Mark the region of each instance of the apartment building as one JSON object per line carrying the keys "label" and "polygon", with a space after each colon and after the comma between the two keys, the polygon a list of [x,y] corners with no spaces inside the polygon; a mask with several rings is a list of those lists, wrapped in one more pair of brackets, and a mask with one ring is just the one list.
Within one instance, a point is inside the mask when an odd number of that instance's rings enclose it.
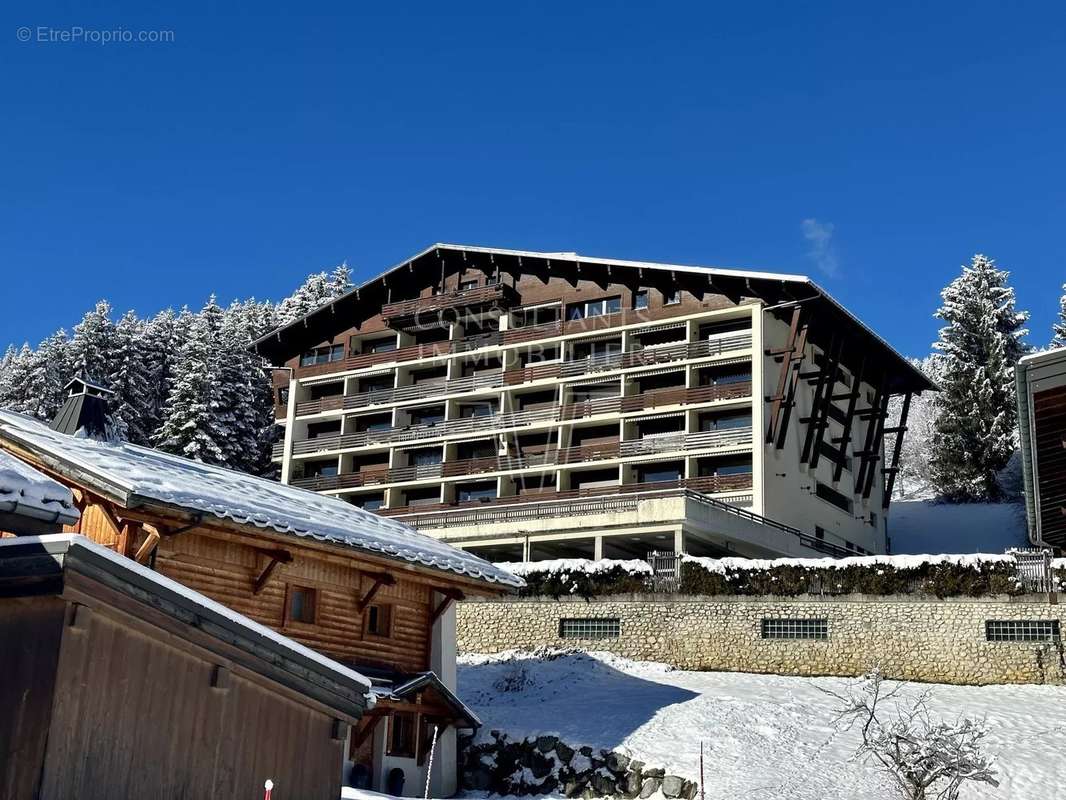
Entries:
{"label": "apartment building", "polygon": [[285,435],[274,451],[284,482],[336,496],[496,561],[573,557],[644,558],[651,550],[753,556],[883,553],[889,548],[885,522],[906,419],[891,427],[885,419],[890,395],[909,396],[933,388],[919,371],[815,284],[804,276],[582,257],[574,253],[544,253],[437,244],[255,344],[275,366],[276,414]]}

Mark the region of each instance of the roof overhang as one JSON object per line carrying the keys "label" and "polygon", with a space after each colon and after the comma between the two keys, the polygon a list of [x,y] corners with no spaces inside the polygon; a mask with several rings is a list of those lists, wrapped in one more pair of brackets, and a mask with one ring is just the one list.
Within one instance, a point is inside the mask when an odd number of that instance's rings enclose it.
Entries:
{"label": "roof overhang", "polygon": [[709,267],[584,256],[573,252],[544,252],[437,243],[422,250],[303,317],[272,331],[252,344],[256,351],[278,365],[311,346],[331,339],[339,332],[338,321],[355,319],[354,309],[361,303],[382,304],[388,301],[388,285],[399,275],[413,274],[432,266],[434,274],[439,274],[442,263],[451,258],[476,266],[491,267],[505,273],[536,271],[544,274],[561,275],[568,270],[572,279],[608,281],[615,270],[635,271],[642,282],[678,285],[692,291],[721,293],[736,301],[746,298],[758,300],[780,313],[795,305],[800,305],[826,321],[822,327],[844,326],[855,331],[863,346],[881,355],[886,370],[890,375],[890,391],[896,393],[935,390],[934,384],[917,368],[807,276],[784,273],[721,267]]}

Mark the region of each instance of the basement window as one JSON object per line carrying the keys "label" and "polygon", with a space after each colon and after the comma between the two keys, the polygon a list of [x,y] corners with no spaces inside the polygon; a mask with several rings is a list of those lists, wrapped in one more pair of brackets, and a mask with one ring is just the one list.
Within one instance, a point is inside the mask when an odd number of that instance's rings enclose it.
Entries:
{"label": "basement window", "polygon": [[289,613],[288,617],[290,621],[308,624],[314,624],[316,620],[317,594],[315,589],[297,586],[291,586],[289,592]]}
{"label": "basement window", "polygon": [[603,639],[620,638],[620,618],[565,618],[559,620],[559,639]]}
{"label": "basement window", "polygon": [[992,642],[1060,642],[1060,620],[987,620],[985,624],[986,640]]}
{"label": "basement window", "polygon": [[762,618],[761,623],[761,639],[798,640],[828,640],[828,619],[820,619],[767,618]]}

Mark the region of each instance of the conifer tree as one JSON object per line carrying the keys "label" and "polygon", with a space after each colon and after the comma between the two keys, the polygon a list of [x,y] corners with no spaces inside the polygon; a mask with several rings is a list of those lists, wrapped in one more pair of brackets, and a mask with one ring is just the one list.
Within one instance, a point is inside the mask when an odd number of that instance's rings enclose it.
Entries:
{"label": "conifer tree", "polygon": [[146,425],[150,420],[148,411],[153,401],[148,372],[149,363],[144,336],[146,326],[132,311],[128,311],[116,324],[113,357],[113,368],[107,379],[108,387],[113,393],[110,399],[109,408],[114,433],[118,438],[142,445],[150,443],[153,431]]}
{"label": "conifer tree", "polygon": [[219,337],[223,313],[212,295],[200,313],[192,317],[187,334],[172,370],[171,387],[164,409],[163,421],[154,440],[161,449],[201,461],[216,464],[226,464],[225,443],[231,431],[222,382]]}
{"label": "conifer tree", "polygon": [[64,388],[72,376],[71,343],[65,330],[60,329],[39,344],[30,360],[30,368],[25,389],[26,399],[24,403],[25,412],[43,420],[52,420],[65,400]]}
{"label": "conifer tree", "polygon": [[115,369],[116,351],[117,342],[114,323],[111,318],[112,308],[106,300],[99,300],[92,311],[87,312],[81,321],[74,327],[74,335],[71,342],[72,366],[76,373],[84,372],[90,380],[106,383]]}
{"label": "conifer tree", "polygon": [[28,343],[24,343],[17,351],[13,346],[9,348],[4,358],[4,371],[0,385],[0,407],[19,412],[26,413],[29,402],[28,388],[35,361],[34,352]]}
{"label": "conifer tree", "polygon": [[1015,365],[1026,349],[1021,339],[1028,332],[1022,327],[1029,314],[1016,311],[1014,290],[1006,284],[1010,273],[996,268],[994,261],[978,253],[958,277],[941,292],[943,304],[935,316],[946,323],[933,347],[943,356],[942,391],[937,400],[939,412],[934,428],[932,478],[939,495],[949,502],[997,501],[1003,496],[996,476],[1006,465],[1016,447],[1016,412],[1013,377]]}
{"label": "conifer tree", "polygon": [[1063,294],[1060,296],[1058,317],[1053,324],[1053,337],[1050,344],[1052,348],[1066,347],[1066,283],[1062,287]]}

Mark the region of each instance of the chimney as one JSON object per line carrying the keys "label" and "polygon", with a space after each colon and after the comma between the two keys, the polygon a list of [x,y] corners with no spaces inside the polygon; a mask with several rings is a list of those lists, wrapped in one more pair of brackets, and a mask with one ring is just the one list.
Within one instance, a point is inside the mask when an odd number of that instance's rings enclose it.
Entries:
{"label": "chimney", "polygon": [[83,372],[76,376],[64,387],[69,394],[50,425],[52,429],[71,436],[80,431],[95,439],[105,440],[109,439],[110,423],[107,408],[109,397],[114,393],[98,383],[94,382]]}

